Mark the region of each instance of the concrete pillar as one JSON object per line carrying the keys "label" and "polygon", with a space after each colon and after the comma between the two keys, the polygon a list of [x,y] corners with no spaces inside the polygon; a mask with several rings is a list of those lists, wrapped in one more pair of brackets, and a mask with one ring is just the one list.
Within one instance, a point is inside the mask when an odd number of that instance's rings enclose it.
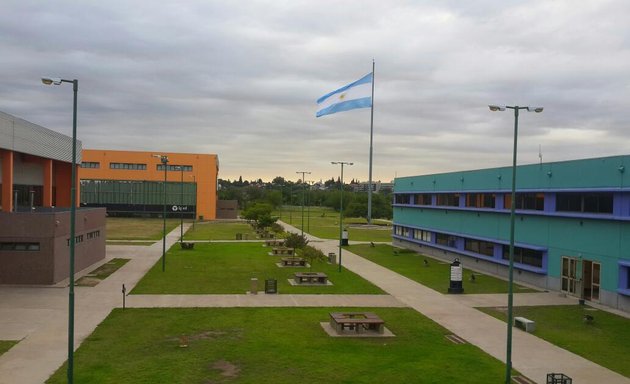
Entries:
{"label": "concrete pillar", "polygon": [[14,166],[14,158],[13,151],[7,150],[0,150],[2,161],[2,206],[2,211],[8,212],[12,211],[13,207],[13,188],[14,180],[13,176]]}
{"label": "concrete pillar", "polygon": [[43,194],[42,207],[51,207],[53,203],[53,159],[43,159],[42,163],[43,167]]}

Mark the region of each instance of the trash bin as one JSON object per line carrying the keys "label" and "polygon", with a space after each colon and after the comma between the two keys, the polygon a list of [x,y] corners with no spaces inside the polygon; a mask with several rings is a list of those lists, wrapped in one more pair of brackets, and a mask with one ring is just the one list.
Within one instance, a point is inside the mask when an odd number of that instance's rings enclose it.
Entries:
{"label": "trash bin", "polygon": [[349,242],[348,230],[346,229],[344,229],[342,233],[341,245],[344,246],[348,246],[349,244],[348,240]]}
{"label": "trash bin", "polygon": [[550,373],[548,374],[547,375],[547,379],[546,383],[549,384],[572,384],[572,379],[569,377],[561,373]]}
{"label": "trash bin", "polygon": [[336,254],[335,252],[331,252],[329,253],[328,254],[328,263],[333,265],[336,264]]}
{"label": "trash bin", "polygon": [[236,233],[236,240],[242,240],[243,236],[243,234],[241,233]]}
{"label": "trash bin", "polygon": [[277,280],[275,279],[266,279],[265,282],[265,293],[268,294],[276,294],[277,292]]}
{"label": "trash bin", "polygon": [[251,278],[250,283],[250,293],[253,294],[257,294],[258,288],[258,279],[256,278]]}

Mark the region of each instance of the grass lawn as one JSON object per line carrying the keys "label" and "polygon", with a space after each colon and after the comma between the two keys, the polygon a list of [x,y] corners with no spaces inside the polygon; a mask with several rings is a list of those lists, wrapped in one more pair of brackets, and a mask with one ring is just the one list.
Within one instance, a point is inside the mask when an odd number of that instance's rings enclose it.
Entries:
{"label": "grass lawn", "polygon": [[106,278],[110,275],[115,272],[129,261],[129,259],[119,258],[115,258],[102,265],[76,281],[77,286],[94,286]]}
{"label": "grass lawn", "polygon": [[156,242],[154,241],[119,241],[115,240],[111,241],[109,239],[106,243],[106,245],[115,245],[136,246],[148,246],[152,245]]}
{"label": "grass lawn", "polygon": [[18,341],[8,340],[0,340],[0,355],[1,355],[6,352],[19,342]]}
{"label": "grass lawn", "polygon": [[[319,238],[328,239],[339,239],[339,213],[329,208],[311,207],[309,216],[305,208],[304,231]],[[344,218],[344,226],[348,229],[349,240],[360,241],[391,242],[391,225],[384,221],[380,220],[374,220],[375,224],[379,225],[379,228],[371,228],[367,229],[354,225],[367,223],[365,218]],[[301,207],[285,207],[287,208],[273,214],[280,216],[281,220],[299,229],[302,223]]]}
{"label": "grass lawn", "polygon": [[[471,345],[456,345],[446,339],[447,330],[411,309],[397,308],[366,308],[385,320],[386,326],[395,334],[396,338],[334,338],[327,335],[318,323],[329,321],[329,312],[359,310],[347,308],[189,308],[179,309],[115,309],[81,345],[75,355],[75,382],[80,383],[152,384],[157,383],[254,383],[261,384],[312,383],[500,383],[504,374],[503,364]],[[66,383],[66,368],[64,364],[46,383]],[[188,347],[180,347],[181,336],[186,337]]]}
{"label": "grass lawn", "polygon": [[[422,255],[412,251],[398,248],[383,244],[377,244],[373,247],[367,244],[353,245],[345,248],[352,252],[411,279],[439,292],[447,293],[450,281],[450,264],[445,262]],[[475,282],[471,282],[471,270],[464,269],[463,283],[464,287],[464,293],[474,294],[487,293],[507,293],[508,285],[506,281],[487,275],[475,272]],[[514,284],[514,292],[536,292],[534,290]],[[429,262],[428,267],[423,266],[425,259]]]}
{"label": "grass lawn", "polygon": [[[108,217],[106,222],[107,240],[158,240],[162,238],[163,232],[163,219],[155,218],[132,218]],[[168,233],[180,224],[180,219],[166,219],[166,229]]]}
{"label": "grass lawn", "polygon": [[337,266],[317,261],[311,270],[315,272],[325,272],[333,286],[291,286],[287,280],[292,278],[294,272],[310,270],[306,268],[279,268],[276,264],[282,257],[268,255],[272,248],[263,247],[261,243],[196,243],[194,250],[181,250],[177,244],[168,251],[166,257],[166,271],[162,272],[159,260],[135,287],[132,294],[243,294],[250,289],[250,278],[258,278],[260,290],[264,287],[264,279],[278,279],[278,291],[282,294],[312,293],[349,294],[384,294],[382,290],[355,274],[345,269],[339,274]]}
{"label": "grass lawn", "polygon": [[[514,307],[514,316],[522,316],[536,322],[536,329],[533,334],[551,343],[630,378],[630,366],[627,359],[630,354],[630,319],[586,306],[573,305],[566,306]],[[507,308],[477,308],[480,310],[504,321],[507,321]],[[588,323],[583,320],[585,313],[593,316],[594,320]]]}
{"label": "grass lawn", "polygon": [[249,240],[256,239],[256,234],[250,225],[244,222],[231,222],[211,221],[207,222],[196,223],[194,229],[191,227],[184,235],[185,240],[235,240],[237,232],[243,234],[244,240],[246,235]]}

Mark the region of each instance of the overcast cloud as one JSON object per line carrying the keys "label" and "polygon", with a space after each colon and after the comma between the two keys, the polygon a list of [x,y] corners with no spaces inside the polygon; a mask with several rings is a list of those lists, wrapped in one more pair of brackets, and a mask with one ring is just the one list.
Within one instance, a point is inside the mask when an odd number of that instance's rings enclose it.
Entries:
{"label": "overcast cloud", "polygon": [[543,114],[522,113],[519,122],[519,163],[537,163],[541,146],[544,162],[630,153],[630,2],[625,0],[539,1],[485,0],[477,1],[404,1],[400,0],[324,1],[51,1],[5,0],[0,3],[0,110],[65,134],[71,134],[72,87],[44,87],[39,80],[42,75],[79,79],[79,136],[85,148],[210,153],[220,156],[220,178],[270,179],[277,175],[297,181],[296,171],[311,171],[310,180],[335,178],[340,170],[329,161],[353,161],[355,165],[344,170],[345,178],[368,180],[370,110],[364,109],[315,118],[315,99],[370,72],[375,59],[374,180],[388,181],[400,176],[510,165],[512,148],[513,113],[490,113],[487,104],[545,106]]}

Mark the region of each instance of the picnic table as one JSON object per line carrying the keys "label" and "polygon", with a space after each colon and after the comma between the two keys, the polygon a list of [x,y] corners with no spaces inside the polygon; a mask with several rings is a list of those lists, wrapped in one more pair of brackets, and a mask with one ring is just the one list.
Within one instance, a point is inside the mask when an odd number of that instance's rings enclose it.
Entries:
{"label": "picnic table", "polygon": [[283,257],[281,260],[281,264],[286,267],[289,266],[298,266],[302,267],[306,266],[306,261],[304,258],[298,257]]}
{"label": "picnic table", "polygon": [[269,240],[265,240],[265,246],[270,247],[282,247],[284,244],[284,239],[267,239]]}
{"label": "picnic table", "polygon": [[282,255],[293,256],[294,254],[294,248],[286,247],[273,247],[272,250],[271,254],[274,255]]}
{"label": "picnic table", "polygon": [[294,280],[296,284],[311,284],[326,285],[328,281],[327,280],[327,274],[320,272],[296,272],[294,275]]}
{"label": "picnic table", "polygon": [[384,322],[377,314],[370,312],[332,312],[330,315],[330,325],[338,334],[342,334],[346,329],[358,333],[362,333],[366,331],[374,332],[380,334],[384,334]]}

